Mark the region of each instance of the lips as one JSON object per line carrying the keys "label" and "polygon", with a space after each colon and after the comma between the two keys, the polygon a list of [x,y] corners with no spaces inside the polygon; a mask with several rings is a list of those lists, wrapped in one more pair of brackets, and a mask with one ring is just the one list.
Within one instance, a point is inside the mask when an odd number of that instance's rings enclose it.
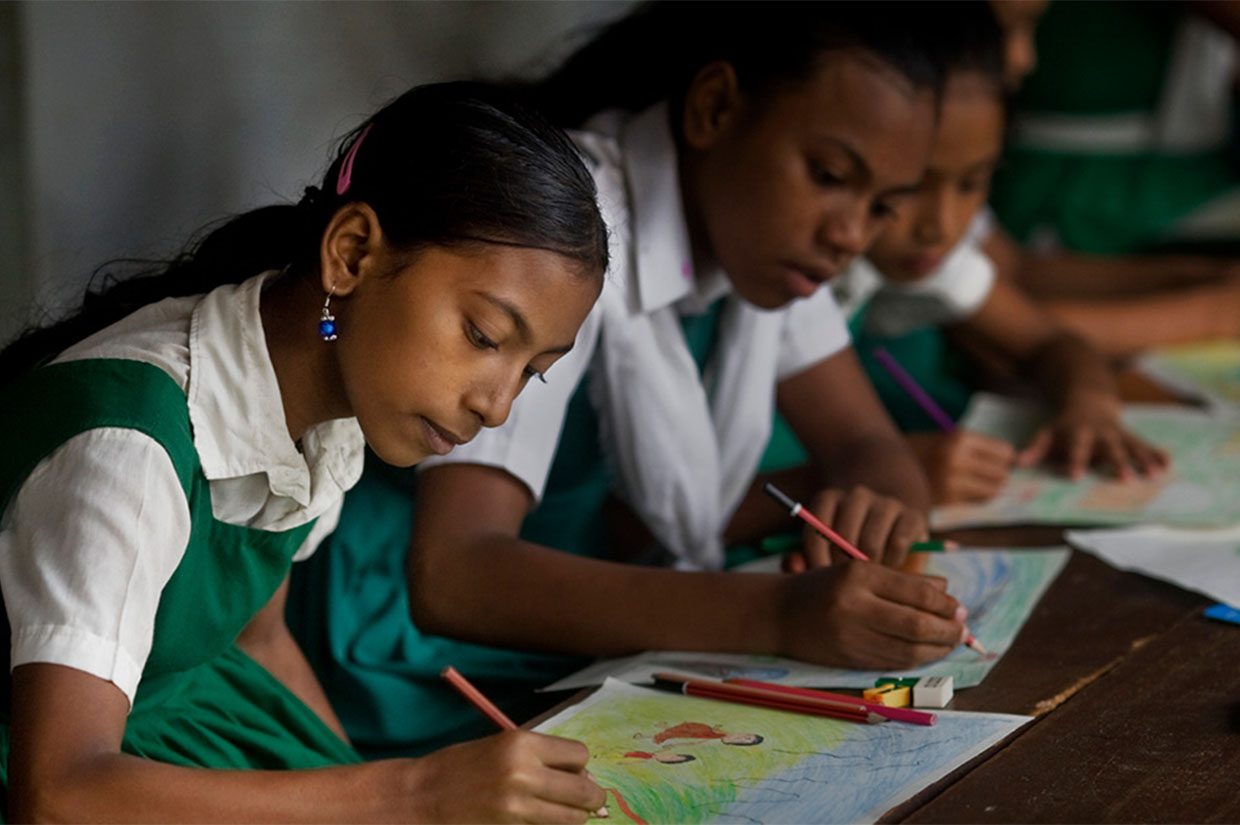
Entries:
{"label": "lips", "polygon": [[819,267],[810,267],[794,264],[787,265],[788,277],[787,282],[791,291],[796,295],[803,298],[813,294],[819,287],[835,276],[837,270]]}
{"label": "lips", "polygon": [[450,431],[439,426],[425,417],[419,417],[420,422],[427,437],[427,442],[433,452],[439,455],[446,455],[456,446],[466,441]]}

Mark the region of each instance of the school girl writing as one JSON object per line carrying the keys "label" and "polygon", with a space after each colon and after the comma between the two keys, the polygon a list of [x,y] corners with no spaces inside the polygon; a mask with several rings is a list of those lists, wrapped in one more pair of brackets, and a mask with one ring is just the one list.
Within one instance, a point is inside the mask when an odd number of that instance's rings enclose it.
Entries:
{"label": "school girl writing", "polygon": [[[1043,311],[1012,282],[999,277],[982,247],[989,180],[1000,159],[1004,131],[1003,40],[991,9],[983,2],[956,4],[955,47],[944,49],[948,64],[940,118],[925,177],[906,207],[881,233],[871,249],[833,286],[852,316],[857,347],[887,407],[905,430],[930,480],[937,503],[985,500],[998,493],[1012,466],[1051,462],[1075,478],[1094,464],[1122,479],[1157,472],[1167,464],[1167,454],[1124,430],[1119,419],[1121,406],[1109,368],[1102,355]],[[1011,366],[1016,374],[1035,382],[1055,413],[1020,451],[1001,440],[959,428],[944,433],[879,361],[875,354],[880,346],[902,367],[913,371],[923,388],[958,414],[974,383],[962,374],[973,364],[948,348],[955,346]],[[935,331],[945,329],[947,347]]]}
{"label": "school girl writing", "polygon": [[[964,609],[936,582],[876,564],[843,564],[802,577],[723,574],[725,543],[789,520],[770,500],[746,514],[735,512],[754,477],[776,405],[810,451],[812,467],[784,485],[874,558],[895,564],[925,531],[928,490],[919,468],[866,381],[826,283],[868,246],[920,180],[936,120],[938,72],[929,46],[942,16],[912,4],[656,4],[640,8],[586,45],[535,93],[564,124],[590,118],[577,140],[590,159],[614,245],[607,286],[575,349],[541,392],[523,397],[507,424],[419,474],[414,507],[408,489],[370,472],[351,496],[305,600],[320,613],[305,631],[329,690],[339,697],[346,727],[364,748],[424,747],[463,736],[474,719],[434,676],[445,658],[517,715],[538,688],[592,657],[659,649],[752,651],[827,663],[896,668],[942,656],[962,642]],[[406,712],[413,707],[438,707],[434,716]]]}
{"label": "school girl writing", "polygon": [[299,203],[250,211],[218,227],[164,270],[88,296],[81,314],[18,340],[0,358],[4,398],[0,483],[0,583],[12,645],[6,649],[0,771],[9,819],[20,821],[583,821],[605,795],[583,772],[588,753],[580,743],[514,731],[418,759],[361,764],[282,619],[289,568],[315,550],[361,470],[364,443],[383,460],[402,467],[447,451],[504,420],[515,396],[569,350],[601,287],[608,249],[592,180],[565,135],[504,94],[466,83],[414,88],[375,114],[348,137],[322,182]]}

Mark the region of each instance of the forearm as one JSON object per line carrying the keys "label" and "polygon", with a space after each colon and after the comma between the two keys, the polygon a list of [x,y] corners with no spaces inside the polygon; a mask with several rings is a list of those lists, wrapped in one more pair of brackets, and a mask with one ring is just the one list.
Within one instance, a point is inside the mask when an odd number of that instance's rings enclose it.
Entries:
{"label": "forearm", "polygon": [[1044,396],[1059,410],[1076,403],[1119,403],[1118,392],[1113,373],[1106,361],[1098,351],[1072,332],[1064,332],[1055,336],[1033,354],[1030,373],[1036,380]]}
{"label": "forearm", "polygon": [[1204,283],[1222,276],[1225,266],[1217,259],[1189,256],[1110,257],[1088,255],[1076,253],[1039,254],[1023,252],[1017,269],[1018,283],[1032,295],[1041,298],[1089,299],[1140,295],[1154,291]]}
{"label": "forearm", "polygon": [[1088,340],[1099,350],[1111,358],[1122,359],[1149,348],[1193,341],[1232,337],[1240,333],[1240,285],[1228,284],[1147,296],[1115,300],[1047,301],[1042,306],[1062,323]]}
{"label": "forearm", "polygon": [[649,649],[741,650],[756,653],[777,652],[776,613],[780,596],[780,576],[677,571],[589,559],[506,537],[495,536],[456,543],[439,553],[420,552],[415,546],[410,573],[410,600],[414,620],[423,631],[449,635],[484,644],[597,656],[623,655]]}
{"label": "forearm", "polygon": [[895,498],[911,507],[928,511],[931,505],[931,495],[923,471],[905,440],[895,432],[891,435],[878,434],[852,439],[822,459],[828,486],[845,489],[859,485]]}
{"label": "forearm", "polygon": [[[301,771],[240,771],[182,767],[118,753],[97,753],[84,757],[41,781],[29,784],[17,771],[11,780],[8,815],[12,821],[123,822],[369,822],[430,819],[419,814],[414,803],[401,804],[401,798],[411,790],[411,760],[392,761]],[[30,787],[43,787],[43,793],[31,793]]]}

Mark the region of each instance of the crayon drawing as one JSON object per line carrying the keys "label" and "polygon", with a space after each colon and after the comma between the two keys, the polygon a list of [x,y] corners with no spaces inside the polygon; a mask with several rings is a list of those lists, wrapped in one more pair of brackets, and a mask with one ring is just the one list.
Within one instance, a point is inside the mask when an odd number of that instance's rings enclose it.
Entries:
{"label": "crayon drawing", "polygon": [[870,822],[1019,728],[1030,717],[993,714],[940,712],[937,724],[928,727],[891,722],[869,725],[683,696],[607,680],[595,694],[536,727],[538,731],[582,740],[590,749],[589,771],[606,792],[611,821],[640,823],[757,822],[769,823]]}
{"label": "crayon drawing", "polygon": [[[1068,551],[1062,548],[1029,550],[976,550],[918,555],[927,562],[923,572],[947,578],[949,592],[969,609],[969,629],[995,657],[985,658],[962,646],[937,662],[899,674],[908,676],[952,675],[956,689],[978,685],[1011,644],[1044,591],[1066,562]],[[860,671],[820,666],[775,657],[744,654],[694,653],[675,651],[653,651],[635,656],[600,661],[549,686],[548,691],[600,684],[608,676],[631,683],[649,683],[656,671],[671,671],[717,679],[746,678],[797,686],[869,688],[879,676],[894,675],[891,671]],[[768,559],[745,567],[759,572],[777,569],[777,559]]]}
{"label": "crayon drawing", "polygon": [[[992,500],[983,504],[940,507],[932,513],[931,524],[938,529],[993,525],[1045,523],[1110,526],[1152,522],[1187,527],[1214,527],[1240,522],[1240,418],[1210,415],[1192,410],[1154,405],[1129,405],[1124,412],[1124,423],[1143,438],[1168,450],[1173,460],[1169,471],[1153,478],[1120,482],[1092,473],[1075,482],[1047,468],[1021,468],[1014,470],[1002,491]],[[1032,434],[1040,417],[1038,409],[983,394],[975,399],[962,425],[1022,445]]]}
{"label": "crayon drawing", "polygon": [[1240,341],[1217,341],[1159,349],[1140,358],[1137,363],[1139,369],[1154,380],[1191,398],[1200,399],[1215,407],[1240,409]]}

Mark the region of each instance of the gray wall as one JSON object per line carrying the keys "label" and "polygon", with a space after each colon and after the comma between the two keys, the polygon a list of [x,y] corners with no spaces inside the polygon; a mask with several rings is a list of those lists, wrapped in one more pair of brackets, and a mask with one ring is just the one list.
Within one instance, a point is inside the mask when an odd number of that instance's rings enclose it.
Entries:
{"label": "gray wall", "polygon": [[577,2],[112,2],[0,3],[0,243],[0,338],[7,338],[31,311],[58,311],[77,300],[93,268],[113,256],[170,256],[198,227],[221,216],[297,196],[322,174],[332,142],[380,104],[416,83],[484,73],[529,73],[549,66],[596,24],[624,13],[628,0]]}

